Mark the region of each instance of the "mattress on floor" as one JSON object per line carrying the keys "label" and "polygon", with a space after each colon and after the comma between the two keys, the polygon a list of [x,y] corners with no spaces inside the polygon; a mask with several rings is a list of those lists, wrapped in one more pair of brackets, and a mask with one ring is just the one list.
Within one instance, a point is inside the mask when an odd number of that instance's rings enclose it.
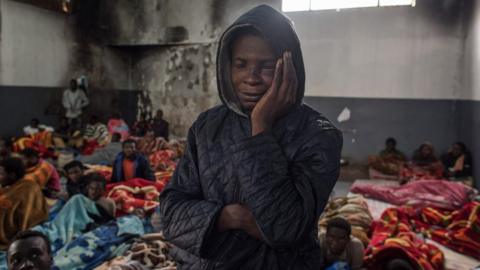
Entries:
{"label": "mattress on floor", "polygon": [[[441,249],[444,254],[445,258],[445,270],[471,270],[480,265],[480,261],[452,250],[434,241],[427,239],[427,243],[433,244]],[[367,202],[369,209],[374,220],[379,219],[382,213],[387,209],[392,207],[396,207],[395,205],[385,202],[369,198],[365,198]],[[383,185],[398,185],[398,181],[384,180],[377,180],[379,179],[371,180],[365,179],[361,179],[356,181],[353,183],[365,183]],[[350,192],[347,196],[352,196],[355,194]]]}

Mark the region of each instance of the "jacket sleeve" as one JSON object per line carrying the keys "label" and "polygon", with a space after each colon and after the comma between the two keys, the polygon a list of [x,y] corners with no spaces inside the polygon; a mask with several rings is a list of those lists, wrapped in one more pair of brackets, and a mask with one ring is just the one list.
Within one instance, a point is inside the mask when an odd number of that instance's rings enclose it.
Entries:
{"label": "jacket sleeve", "polygon": [[325,207],[339,174],[342,139],[341,133],[335,129],[314,132],[306,130],[303,135],[291,144],[298,144],[298,151],[289,163],[280,146],[273,135],[267,132],[249,138],[233,146],[233,153],[230,165],[238,169],[241,202],[251,209],[264,240],[272,248],[290,247],[303,239],[312,232],[320,215]]}
{"label": "jacket sleeve", "polygon": [[207,245],[207,240],[214,228],[217,217],[222,207],[220,204],[205,199],[203,195],[199,174],[198,159],[203,157],[197,155],[194,132],[191,128],[189,132],[188,137],[188,144],[184,155],[178,165],[172,179],[160,196],[160,206],[162,225],[166,239],[178,247],[190,253],[200,257],[206,257]]}
{"label": "jacket sleeve", "polygon": [[118,154],[113,163],[112,170],[111,182],[116,183],[114,182],[119,182],[121,181],[120,177],[122,176],[118,174],[119,169],[118,166],[121,166],[122,163],[118,161]]}

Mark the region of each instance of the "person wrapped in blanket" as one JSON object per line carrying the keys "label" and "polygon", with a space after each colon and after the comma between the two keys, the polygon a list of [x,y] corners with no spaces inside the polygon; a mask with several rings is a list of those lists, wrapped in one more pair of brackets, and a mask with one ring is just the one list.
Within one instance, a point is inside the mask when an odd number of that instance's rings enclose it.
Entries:
{"label": "person wrapped in blanket", "polygon": [[112,163],[118,153],[122,151],[121,135],[118,133],[114,133],[111,138],[110,142],[103,147],[95,149],[92,154],[88,155],[80,155],[75,158],[85,164],[102,165],[108,165]]}
{"label": "person wrapped in blanket", "polygon": [[319,221],[319,233],[324,232],[327,226],[329,220],[338,217],[346,219],[351,224],[351,234],[362,242],[366,246],[368,245],[369,241],[370,228],[373,220],[366,201],[362,195],[355,195],[354,196],[344,197],[339,197],[330,199]]}
{"label": "person wrapped in blanket", "polygon": [[123,151],[118,154],[113,164],[112,175],[111,182],[115,183],[117,182],[126,181],[131,179],[138,178],[155,181],[155,177],[150,166],[148,159],[137,151],[137,144],[134,140],[130,140],[130,139],[123,142],[122,147]]}
{"label": "person wrapped in blanket", "polygon": [[16,236],[15,236],[7,250],[7,254],[8,270],[14,270],[35,269],[42,270],[48,270],[52,269],[53,263],[53,259],[50,241],[47,236],[40,232],[30,230],[19,232]]}
{"label": "person wrapped in blanket", "polygon": [[100,122],[99,117],[93,114],[90,118],[89,122],[86,127],[83,136],[85,141],[85,145],[83,146],[83,150],[82,154],[87,155],[92,154],[95,149],[108,143],[109,137],[108,129],[106,125]]}
{"label": "person wrapped in blanket", "polygon": [[400,175],[400,184],[404,184],[410,181],[420,180],[425,179],[443,179],[443,166],[441,162],[435,154],[434,148],[432,144],[428,142],[424,142],[414,153],[411,162],[406,164],[401,170]]}
{"label": "person wrapped in blanket", "polygon": [[20,152],[20,156],[23,162],[26,169],[25,179],[31,181],[36,182],[40,187],[43,191],[46,196],[50,198],[56,198],[61,190],[60,179],[59,175],[57,171],[53,165],[46,161],[40,158],[40,154],[35,150],[31,148],[26,148]]}
{"label": "person wrapped in blanket", "polygon": [[351,236],[351,225],[347,220],[341,217],[336,217],[328,221],[326,233],[322,233],[319,237],[321,256],[323,264],[320,269],[333,270],[360,270],[363,264],[363,259],[364,247],[361,241],[353,236]]}
{"label": "person wrapped in blanket", "polygon": [[470,186],[474,185],[472,176],[473,166],[472,155],[468,150],[465,144],[461,142],[455,142],[451,147],[447,153],[441,157],[445,170],[444,171],[444,176],[448,179],[455,181],[460,181]]}
{"label": "person wrapped in blanket", "polygon": [[368,162],[370,170],[371,179],[373,178],[386,178],[381,176],[375,177],[375,175],[383,174],[384,175],[393,176],[394,178],[398,178],[399,172],[403,165],[407,160],[406,156],[400,151],[396,147],[398,142],[393,138],[391,137],[386,139],[385,145],[385,149],[380,152],[379,155],[370,156]]}
{"label": "person wrapped in blanket", "polygon": [[15,158],[7,158],[0,163],[0,250],[5,250],[13,238],[18,232],[30,228],[48,219],[48,210],[47,203],[39,185],[34,181],[30,181],[24,178],[25,174],[25,168],[22,160]]}

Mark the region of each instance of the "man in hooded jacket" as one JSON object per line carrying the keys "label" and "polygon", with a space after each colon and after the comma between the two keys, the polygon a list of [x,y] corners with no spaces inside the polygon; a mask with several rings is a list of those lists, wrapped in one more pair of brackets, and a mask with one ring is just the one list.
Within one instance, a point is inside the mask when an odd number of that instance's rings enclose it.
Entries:
{"label": "man in hooded jacket", "polygon": [[182,269],[320,269],[320,250],[317,238],[317,222],[338,177],[342,135],[326,118],[303,103],[305,75],[299,40],[289,19],[269,6],[261,5],[244,14],[225,31],[220,40],[217,57],[217,80],[219,93],[223,104],[201,114],[189,130],[187,149],[171,181],[161,195],[160,200],[163,230],[166,238],[176,246],[171,253]]}

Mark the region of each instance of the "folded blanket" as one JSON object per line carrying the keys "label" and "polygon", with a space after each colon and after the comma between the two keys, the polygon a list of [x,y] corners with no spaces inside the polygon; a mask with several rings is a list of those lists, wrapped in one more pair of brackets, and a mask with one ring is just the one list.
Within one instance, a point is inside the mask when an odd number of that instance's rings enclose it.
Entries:
{"label": "folded blanket", "polygon": [[140,209],[147,213],[151,213],[159,205],[158,198],[164,186],[160,184],[146,180],[136,178],[126,181],[107,185],[107,197],[113,199],[117,206],[117,216],[133,213],[136,209]]}
{"label": "folded blanket", "polygon": [[353,184],[350,190],[351,192],[361,194],[367,197],[387,202],[396,205],[405,205],[407,204],[422,207],[430,206],[453,210],[460,207],[469,201],[472,196],[477,193],[475,190],[461,183],[441,180],[418,180],[420,181],[411,182],[401,186],[384,186],[372,184],[360,183]]}

